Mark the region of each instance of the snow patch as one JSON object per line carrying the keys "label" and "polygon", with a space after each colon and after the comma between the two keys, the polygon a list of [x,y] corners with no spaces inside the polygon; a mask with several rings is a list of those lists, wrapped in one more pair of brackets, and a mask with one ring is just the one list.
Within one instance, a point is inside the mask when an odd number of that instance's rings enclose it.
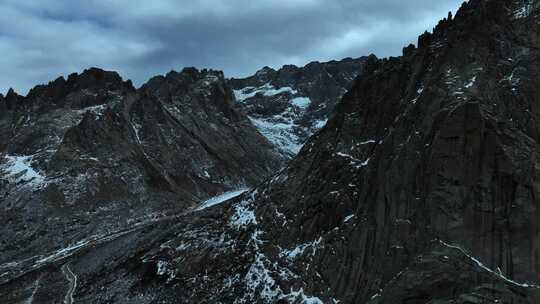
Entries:
{"label": "snow patch", "polygon": [[64,248],[62,248],[46,256],[39,256],[39,259],[36,260],[35,264],[41,264],[53,261],[55,261],[62,257],[69,256],[74,252],[78,251],[79,249],[83,248],[90,243],[90,240],[86,239],[88,240],[81,240],[74,244]]}
{"label": "snow patch", "polygon": [[476,258],[469,254],[467,251],[460,247],[456,245],[452,245],[445,242],[441,240],[439,240],[440,243],[445,246],[449,248],[456,249],[466,256],[476,264],[482,269],[498,277],[504,281],[513,285],[520,286],[518,287],[533,288],[540,288],[540,286],[535,284],[521,283],[519,283],[510,279],[505,276],[500,272],[495,271],[489,268]]}
{"label": "snow patch", "polygon": [[342,157],[347,158],[351,160],[350,164],[358,169],[368,166],[369,162],[370,162],[370,158],[368,158],[364,161],[362,161],[348,154],[342,152],[338,152],[337,155]]}
{"label": "snow patch", "polygon": [[302,288],[298,291],[293,291],[292,288],[290,294],[284,295],[280,298],[283,299],[288,299],[286,300],[294,301],[294,303],[307,304],[324,304],[324,302],[319,298],[305,295],[305,294]]}
{"label": "snow patch", "polygon": [[258,87],[247,87],[237,90],[233,90],[235,97],[238,102],[243,103],[252,98],[258,95],[268,97],[278,96],[280,103],[287,102],[285,109],[280,113],[269,116],[262,116],[254,115],[248,116],[252,123],[267,140],[275,147],[278,152],[287,157],[291,157],[298,154],[304,143],[304,133],[308,137],[316,132],[326,124],[327,119],[314,121],[310,126],[305,126],[298,123],[307,112],[308,108],[313,104],[309,97],[301,96],[299,92],[291,87],[285,87],[277,88],[268,83]]}
{"label": "snow patch", "polygon": [[252,98],[258,94],[261,94],[265,96],[272,96],[284,93],[297,94],[299,92],[290,87],[286,87],[276,88],[269,83],[267,83],[262,86],[258,87],[249,87],[243,88],[239,90],[233,90],[235,97],[238,102],[244,102],[248,99]]}
{"label": "snow patch", "polygon": [[96,120],[102,116],[104,111],[107,109],[107,104],[102,104],[100,105],[99,105],[88,107],[78,110],[77,111],[78,114],[83,115],[89,112],[95,114],[96,114]]}
{"label": "snow patch", "polygon": [[318,129],[320,129],[325,126],[328,121],[328,119],[324,119],[322,120],[318,120],[313,123],[313,128]]}
{"label": "snow patch", "polygon": [[264,136],[282,153],[290,155],[294,155],[299,152],[303,145],[300,141],[300,138],[292,131],[296,125],[291,117],[278,116],[275,116],[269,119],[258,119],[250,117],[251,121],[258,130]]}
{"label": "snow patch", "polygon": [[368,141],[364,141],[357,144],[357,146],[370,144],[374,144],[378,142],[375,140],[366,140]]}
{"label": "snow patch", "polygon": [[346,217],[345,216],[344,223],[345,223],[349,221],[356,216],[354,215],[356,214],[352,214],[350,215]]}
{"label": "snow patch", "polygon": [[258,224],[254,210],[250,209],[247,201],[242,201],[242,202],[234,206],[235,212],[231,218],[230,225],[238,229],[243,228],[251,224]]}
{"label": "snow patch", "polygon": [[305,97],[296,97],[291,100],[291,103],[295,106],[303,110],[307,109],[311,103],[311,101],[309,98]]}
{"label": "snow patch", "polygon": [[203,202],[195,211],[199,211],[222,203],[235,197],[237,197],[249,190],[249,188],[242,188],[240,189],[226,192],[219,195],[213,197]]}
{"label": "snow patch", "polygon": [[290,260],[292,260],[298,257],[303,255],[308,248],[312,248],[312,256],[316,254],[317,249],[321,247],[322,237],[320,237],[320,238],[314,241],[306,243],[299,245],[293,249],[289,250],[282,250],[279,255],[281,258],[285,257]]}
{"label": "snow patch", "polygon": [[513,15],[514,19],[523,19],[529,17],[532,12],[538,5],[539,4],[534,3],[534,0],[523,0],[523,4],[515,9],[514,8]]}
{"label": "snow patch", "polygon": [[31,166],[31,162],[34,156],[16,156],[6,155],[5,158],[8,161],[4,164],[0,165],[0,169],[4,171],[4,175],[9,179],[16,183],[23,182],[28,182],[32,185],[37,186],[43,184],[45,181],[45,177],[42,175]]}
{"label": "snow patch", "polygon": [[474,76],[470,81],[469,83],[465,85],[465,88],[469,88],[473,87],[474,83],[475,84],[477,77],[478,76]]}
{"label": "snow patch", "polygon": [[266,96],[272,96],[284,93],[297,94],[299,92],[290,87],[285,87],[279,88],[277,89],[270,85],[268,85],[269,89],[264,92],[263,95]]}
{"label": "snow patch", "polygon": [[167,278],[167,282],[169,282],[176,278],[176,273],[175,269],[170,265],[172,264],[166,261],[159,260],[156,264],[157,268],[157,275],[161,276],[165,276]]}
{"label": "snow patch", "polygon": [[142,143],[140,136],[140,131],[142,128],[143,127],[139,124],[134,122],[132,122],[132,128],[134,132],[135,136],[136,139],[138,144],[141,145]]}
{"label": "snow patch", "polygon": [[514,74],[516,74],[516,70],[513,70],[511,74],[510,75],[503,78],[500,82],[504,82],[505,81],[509,82],[512,87],[511,89],[515,94],[518,90],[519,84],[520,86],[521,79]]}
{"label": "snow patch", "polygon": [[[246,288],[249,292],[242,299],[238,299],[233,303],[251,303],[260,302],[256,299],[261,299],[263,303],[275,303],[277,299],[285,298],[284,294],[274,276],[278,276],[282,280],[286,280],[296,276],[288,269],[284,267],[280,267],[278,263],[270,260],[264,253],[261,247],[265,241],[260,238],[265,232],[259,229],[255,229],[251,234],[250,238],[247,244],[252,247],[254,252],[253,261],[243,279]],[[253,211],[246,211],[247,205],[254,197],[255,193],[253,193],[251,199],[243,202],[237,205],[236,213],[233,217],[233,224],[235,219],[247,218],[247,221],[241,221],[235,224],[244,224],[247,222],[257,224]]]}
{"label": "snow patch", "polygon": [[282,292],[271,275],[271,271],[267,268],[265,263],[270,263],[266,256],[261,253],[257,253],[255,260],[250,267],[245,277],[245,282],[248,289],[252,291],[259,290],[259,296],[264,300],[271,302],[281,294]]}
{"label": "snow patch", "polygon": [[209,74],[210,75],[206,75],[202,81],[202,84],[207,87],[210,86],[215,83],[219,81],[219,77],[218,76]]}
{"label": "snow patch", "polygon": [[424,90],[423,86],[421,87],[417,90],[417,94],[415,98],[411,100],[412,105],[413,104],[417,104],[416,103],[421,96]]}

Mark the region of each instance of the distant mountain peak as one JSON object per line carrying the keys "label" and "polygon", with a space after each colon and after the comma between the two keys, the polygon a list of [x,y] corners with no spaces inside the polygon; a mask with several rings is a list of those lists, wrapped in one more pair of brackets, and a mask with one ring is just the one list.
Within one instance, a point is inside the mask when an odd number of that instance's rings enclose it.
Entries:
{"label": "distant mountain peak", "polygon": [[255,75],[257,76],[261,76],[266,75],[270,73],[275,72],[276,70],[270,67],[266,66],[256,72]]}

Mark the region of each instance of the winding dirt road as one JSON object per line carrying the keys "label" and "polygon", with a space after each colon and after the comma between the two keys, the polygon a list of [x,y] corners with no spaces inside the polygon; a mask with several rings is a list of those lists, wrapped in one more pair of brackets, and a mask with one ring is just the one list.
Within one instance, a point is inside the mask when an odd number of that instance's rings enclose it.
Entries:
{"label": "winding dirt road", "polygon": [[61,268],[62,272],[65,276],[69,283],[67,292],[64,299],[64,304],[73,304],[74,302],[73,295],[77,287],[77,276],[71,270],[69,266],[69,264],[64,264]]}

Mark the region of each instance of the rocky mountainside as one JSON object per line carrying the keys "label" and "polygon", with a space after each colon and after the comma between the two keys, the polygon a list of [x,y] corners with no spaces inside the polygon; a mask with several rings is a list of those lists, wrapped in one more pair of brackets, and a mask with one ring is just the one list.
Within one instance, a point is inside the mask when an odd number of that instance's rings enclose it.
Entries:
{"label": "rocky mountainside", "polygon": [[25,98],[11,91],[0,102],[0,150],[3,156],[0,165],[0,218],[3,224],[0,230],[0,263],[29,258],[32,262],[55,250],[97,239],[191,209],[207,198],[222,192],[256,185],[282,166],[282,158],[273,152],[272,147],[235,105],[233,92],[227,85],[221,72],[187,69],[154,78],[137,90],[128,82],[124,82],[116,73],[90,68],[81,74],[75,74],[32,89]]}
{"label": "rocky mountainside", "polygon": [[440,22],[433,32],[421,35],[416,46],[405,47],[401,57],[382,59],[371,56],[364,64],[362,75],[338,104],[326,126],[312,137],[285,169],[254,189],[226,201],[215,200],[200,208],[186,211],[141,227],[136,226],[106,238],[76,244],[29,262],[22,259],[0,266],[0,294],[6,303],[34,302],[39,303],[286,303],[451,304],[540,303],[540,207],[540,167],[536,164],[540,153],[540,110],[538,106],[540,75],[540,0],[469,0],[453,15]]}
{"label": "rocky mountainside", "polygon": [[361,73],[366,57],[355,59],[347,58],[340,61],[321,62],[312,62],[303,67],[297,67],[293,65],[287,65],[278,70],[266,67],[258,71],[255,75],[242,79],[231,79],[227,82],[234,90],[237,102],[242,107],[258,130],[275,146],[278,152],[287,158],[290,158],[298,153],[308,138],[325,125],[337,102],[350,87],[354,80]]}

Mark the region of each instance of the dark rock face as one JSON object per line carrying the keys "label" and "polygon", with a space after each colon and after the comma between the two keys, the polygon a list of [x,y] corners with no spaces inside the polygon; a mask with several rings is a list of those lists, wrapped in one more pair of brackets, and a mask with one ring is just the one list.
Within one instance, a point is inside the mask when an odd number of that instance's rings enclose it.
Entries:
{"label": "dark rock face", "polygon": [[[323,130],[312,137],[286,169],[258,189],[222,206],[184,219],[175,236],[148,253],[141,265],[156,265],[158,278],[144,292],[156,300],[207,303],[514,303],[539,303],[538,225],[539,221],[537,184],[538,124],[539,114],[534,105],[539,97],[534,85],[540,81],[537,65],[540,41],[537,35],[540,10],[537,2],[475,0],[463,5],[455,18],[443,20],[431,34],[421,35],[418,48],[406,47],[404,57],[380,60],[370,56],[361,77],[336,107],[336,111]],[[153,293],[163,282],[171,288]]]}
{"label": "dark rock face", "polygon": [[289,158],[297,154],[307,138],[323,127],[332,112],[337,102],[350,87],[355,78],[361,73],[366,57],[355,59],[347,58],[340,61],[332,61],[323,63],[315,62],[310,63],[303,67],[297,67],[293,65],[287,65],[278,70],[267,67],[260,70],[253,76],[243,79],[230,79],[228,82],[234,90],[237,102],[243,108],[259,131],[271,142],[282,155]]}
{"label": "dark rock face", "polygon": [[[364,303],[377,293],[383,295],[380,299],[374,298],[374,303],[429,303],[452,300],[452,296],[469,293],[504,276],[506,285],[520,289],[514,296],[516,302],[537,303],[538,299],[524,285],[540,281],[538,263],[538,210],[536,169],[538,113],[534,110],[538,94],[532,83],[538,83],[537,62],[539,40],[536,35],[539,12],[535,1],[527,7],[527,15],[519,18],[515,12],[522,8],[522,1],[468,1],[453,20],[443,20],[432,34],[421,36],[418,48],[405,57],[380,60],[369,58],[362,77],[345,96],[325,128],[310,140],[280,179],[252,203],[260,228],[272,241],[265,251],[271,256],[272,247],[295,248],[309,240],[321,240],[321,246],[308,263],[300,261],[303,270],[301,287],[329,303],[333,297],[345,303]],[[435,239],[460,248],[492,270],[490,279],[482,279],[472,272],[467,279],[475,283],[462,288],[457,284],[451,296],[412,281],[427,281],[421,272],[409,271],[401,286],[392,285],[399,296],[385,295],[385,286],[400,272],[414,266],[415,260],[434,255],[432,244]],[[271,226],[275,212],[288,216],[284,228]],[[425,266],[427,275],[436,276],[444,265],[433,263]]]}
{"label": "dark rock face", "polygon": [[[0,99],[2,110],[0,117],[2,160],[0,164],[0,218],[3,223],[0,235],[0,264],[29,258],[28,263],[36,265],[47,255],[56,250],[99,239],[189,210],[205,199],[216,194],[241,187],[254,187],[282,165],[282,158],[273,152],[272,147],[235,105],[231,89],[227,86],[221,72],[190,69],[154,78],[137,91],[129,82],[124,82],[118,74],[90,68],[79,75],[70,75],[67,80],[60,78],[46,85],[33,88],[25,98],[11,91]],[[29,265],[24,264],[3,268],[0,283],[28,270]]]}

